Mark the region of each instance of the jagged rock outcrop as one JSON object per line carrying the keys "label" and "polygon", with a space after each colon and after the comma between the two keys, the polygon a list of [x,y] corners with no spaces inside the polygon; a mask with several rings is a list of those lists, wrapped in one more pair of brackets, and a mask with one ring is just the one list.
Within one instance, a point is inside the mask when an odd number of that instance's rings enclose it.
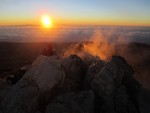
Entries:
{"label": "jagged rock outcrop", "polygon": [[46,108],[46,113],[94,113],[94,92],[91,90],[86,90],[88,91],[83,91],[79,93],[68,93],[60,96],[56,98],[56,99],[53,103],[48,105]]}
{"label": "jagged rock outcrop", "polygon": [[[101,110],[102,112],[113,113],[127,113],[125,112],[134,113],[138,113],[139,111],[136,105],[137,104],[136,99],[137,101],[137,95],[136,95],[131,92],[132,93],[128,93],[128,88],[126,83],[132,83],[136,86],[138,87],[138,91],[140,89],[139,82],[135,83],[133,77],[134,72],[133,71],[131,67],[131,66],[128,65],[125,59],[119,56],[113,56],[112,58],[103,68],[96,76],[92,82],[91,88],[98,94],[101,99],[102,97],[102,102],[103,102]],[[135,89],[137,88],[133,86],[131,85],[128,87],[134,87],[133,89]],[[132,100],[131,98],[133,98],[132,94],[136,97]],[[123,103],[119,100],[123,100],[124,101]],[[122,84],[124,88],[120,87]],[[125,81],[127,82],[122,82]],[[115,97],[116,95],[116,99]]]}
{"label": "jagged rock outcrop", "polygon": [[82,88],[84,76],[86,71],[86,67],[87,68],[85,64],[82,60],[81,58],[76,55],[70,55],[70,56],[64,59],[62,63],[62,68],[63,66],[66,75],[64,85],[64,90],[68,92],[69,91],[73,91],[80,90]]}
{"label": "jagged rock outcrop", "polygon": [[99,60],[95,62],[94,62],[89,66],[85,76],[84,83],[84,89],[89,89],[91,87],[91,83],[92,81],[95,77],[101,70],[104,66],[105,63],[103,61]]}
{"label": "jagged rock outcrop", "polygon": [[92,65],[94,63],[101,61],[99,57],[96,56],[96,57],[89,54],[90,53],[83,52],[79,54],[81,57],[84,63],[88,66]]}
{"label": "jagged rock outcrop", "polygon": [[32,113],[36,112],[39,108],[39,106],[42,107],[42,103],[44,105],[46,101],[48,101],[51,97],[54,92],[61,87],[62,87],[63,81],[65,76],[60,63],[58,60],[48,57],[44,56],[39,56],[33,63],[31,69],[27,71],[23,77],[18,83],[13,86],[13,89],[7,97],[1,104],[2,108],[0,111],[2,113]]}
{"label": "jagged rock outcrop", "polygon": [[78,55],[71,55],[65,59],[59,60],[52,56],[45,56],[41,55],[34,61],[31,67],[17,83],[11,86],[8,85],[7,82],[3,81],[0,82],[0,113],[140,113],[139,105],[137,99],[139,91],[140,93],[141,86],[133,77],[134,72],[132,68],[125,59],[119,56],[113,56],[111,60],[106,63],[97,58],[93,57],[93,56],[86,60],[82,56],[82,60]]}
{"label": "jagged rock outcrop", "polygon": [[[125,63],[125,62],[118,58],[114,57],[113,57],[111,61],[109,61],[101,71],[97,74],[92,83],[92,88],[100,95],[110,95],[114,93],[115,89],[118,85],[120,85],[122,80],[125,75],[126,69],[127,68],[130,66]],[[131,70],[126,70],[129,71],[133,71]],[[130,73],[126,73],[129,74],[132,76]]]}
{"label": "jagged rock outcrop", "polygon": [[51,89],[62,87],[64,81],[65,75],[65,74],[61,66],[61,64],[59,60],[55,59],[52,57],[42,56],[40,56],[33,62],[32,67],[24,76],[23,79],[24,79],[33,83],[36,84],[39,89],[40,92],[44,94],[47,92],[49,92],[53,90]]}

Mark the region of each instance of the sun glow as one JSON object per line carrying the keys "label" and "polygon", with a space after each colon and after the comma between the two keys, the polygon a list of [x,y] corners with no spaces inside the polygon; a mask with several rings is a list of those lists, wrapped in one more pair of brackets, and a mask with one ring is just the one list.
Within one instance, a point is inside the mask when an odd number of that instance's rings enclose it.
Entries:
{"label": "sun glow", "polygon": [[48,15],[43,15],[42,18],[41,22],[42,20],[42,25],[46,28],[51,28],[52,26],[52,20]]}

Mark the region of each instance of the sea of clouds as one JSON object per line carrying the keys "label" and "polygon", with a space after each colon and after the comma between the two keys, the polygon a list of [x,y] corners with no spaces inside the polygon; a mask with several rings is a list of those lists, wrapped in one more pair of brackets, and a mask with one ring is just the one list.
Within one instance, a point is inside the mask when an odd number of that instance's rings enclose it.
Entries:
{"label": "sea of clouds", "polygon": [[121,42],[125,43],[134,42],[150,44],[150,27],[137,27],[117,26],[61,26],[57,28],[45,29],[44,29],[39,26],[1,26],[0,29],[0,42],[73,42],[90,41],[92,40],[93,42],[93,37],[102,41],[107,39],[108,42],[115,43],[121,43]]}

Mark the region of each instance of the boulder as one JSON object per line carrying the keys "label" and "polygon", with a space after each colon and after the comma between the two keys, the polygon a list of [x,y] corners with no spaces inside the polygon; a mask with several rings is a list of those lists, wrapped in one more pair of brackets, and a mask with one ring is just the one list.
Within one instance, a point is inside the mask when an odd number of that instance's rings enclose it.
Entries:
{"label": "boulder", "polygon": [[54,57],[49,57],[41,55],[42,56],[40,56],[33,62],[32,67],[24,76],[23,79],[24,79],[33,83],[36,84],[39,89],[40,93],[45,95],[46,92],[48,92],[52,91],[53,88],[56,88],[56,86],[61,87],[63,86],[65,75],[63,70],[61,66],[61,64],[59,60],[52,58]]}
{"label": "boulder", "polygon": [[18,83],[12,88],[14,89],[12,89],[8,92],[7,93],[7,97],[5,97],[1,104],[1,108],[0,112],[3,113],[32,113],[36,111],[38,108],[39,110],[39,102],[40,94],[37,87],[33,85],[27,81],[25,80],[21,80],[21,83],[18,84]]}
{"label": "boulder", "polygon": [[40,107],[44,106],[44,105],[59,88],[62,87],[64,78],[65,76],[63,71],[61,67],[61,65],[59,61],[50,57],[43,56],[41,55],[33,62],[32,66],[25,74],[22,79],[13,86],[13,89],[7,97],[2,103],[2,108],[0,112],[5,113],[32,113],[36,112],[39,108]]}
{"label": "boulder", "polygon": [[79,93],[68,93],[60,96],[56,98],[56,99],[53,103],[48,105],[46,108],[46,113],[94,113],[94,95],[93,91],[89,90],[85,91],[83,91]]}
{"label": "boulder", "polygon": [[73,91],[80,90],[82,87],[84,77],[86,69],[86,65],[84,63],[81,58],[76,55],[70,55],[70,56],[64,59],[62,63],[62,68],[63,66],[66,75],[64,85],[64,90],[67,91]]}
{"label": "boulder", "polygon": [[[132,111],[129,113],[137,113],[138,111],[137,98],[132,99],[133,97],[137,97],[136,94],[132,93],[138,88],[134,87],[135,86],[139,87],[139,84],[133,77],[134,72],[130,65],[128,65],[126,60],[123,58],[119,56],[113,56],[112,58],[102,69],[96,76],[93,80],[91,86],[92,88],[100,98],[102,98],[103,105],[102,110],[103,112],[112,113],[125,113],[128,111]],[[129,93],[130,91],[131,88],[134,91],[131,93]],[[123,87],[120,86],[123,85]],[[122,100],[123,102],[123,103],[121,102]],[[128,84],[129,83],[131,84]],[[127,106],[128,105],[130,106]]]}
{"label": "boulder", "polygon": [[111,61],[108,62],[104,67],[96,76],[92,82],[92,86],[93,90],[95,90],[100,96],[107,95],[112,95],[114,92],[117,86],[119,86],[121,84],[123,77],[127,75],[132,76],[133,72],[132,68],[130,67],[122,57],[114,56],[113,56],[111,60]]}

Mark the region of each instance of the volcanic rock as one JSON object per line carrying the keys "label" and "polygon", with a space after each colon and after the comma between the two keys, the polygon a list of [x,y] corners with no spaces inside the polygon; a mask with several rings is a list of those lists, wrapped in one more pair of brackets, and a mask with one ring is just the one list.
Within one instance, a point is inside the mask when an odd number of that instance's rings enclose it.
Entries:
{"label": "volcanic rock", "polygon": [[91,85],[92,80],[95,78],[95,77],[101,70],[104,66],[105,63],[103,61],[99,60],[95,62],[94,62],[89,66],[85,76],[84,83],[84,87],[85,89],[89,89]]}
{"label": "volcanic rock", "polygon": [[24,76],[23,79],[30,81],[38,86],[39,89],[41,93],[43,93],[51,91],[55,86],[62,87],[64,81],[65,75],[63,70],[61,66],[61,64],[59,60],[55,59],[52,57],[42,56],[42,55],[40,56],[33,62],[32,67]]}
{"label": "volcanic rock", "polygon": [[85,64],[88,66],[92,65],[94,63],[101,61],[101,59],[100,58],[96,56],[96,57],[93,56],[88,53],[84,52],[83,52],[81,53],[80,54],[80,55]]}
{"label": "volcanic rock", "polygon": [[81,58],[76,55],[70,55],[70,56],[64,59],[62,63],[62,68],[63,66],[66,75],[64,85],[64,90],[67,91],[75,91],[81,89],[83,84],[83,81],[86,69],[86,65],[84,63]]}
{"label": "volcanic rock", "polygon": [[0,112],[5,113],[32,113],[36,112],[39,108],[40,105],[40,107],[45,104],[45,102],[49,100],[49,99],[56,90],[60,88],[58,87],[62,87],[63,81],[65,76],[60,63],[58,60],[48,57],[44,56],[39,56],[33,63],[31,69],[26,72],[22,79],[13,86],[13,89],[7,98],[5,99],[4,100],[1,105],[2,106],[2,110]]}
{"label": "volcanic rock", "polygon": [[[135,81],[133,77],[134,72],[133,71],[131,67],[131,66],[128,65],[125,59],[119,56],[113,56],[112,58],[96,76],[93,80],[91,85],[92,89],[96,92],[103,101],[102,111],[104,112],[111,113],[116,113],[114,112],[121,113],[125,113],[128,111],[130,111],[130,113],[136,113],[138,112],[138,108],[136,108],[137,104],[137,93],[136,95],[133,93],[128,93],[128,88],[124,81],[126,81],[126,83],[132,83],[136,86],[139,87],[139,83],[137,82],[133,82]],[[120,99],[124,101],[124,103],[121,103]],[[130,99],[133,98],[133,94],[135,97],[134,99]],[[123,85],[124,88],[121,87],[122,83]],[[136,90],[136,87],[132,88]],[[134,87],[130,85],[128,85],[131,87]],[[119,95],[115,97],[115,95]],[[123,111],[124,110],[126,111]]]}
{"label": "volcanic rock", "polygon": [[94,113],[94,92],[90,90],[86,90],[88,91],[83,91],[79,93],[68,93],[60,96],[56,98],[56,99],[53,103],[48,105],[46,109],[46,113]]}
{"label": "volcanic rock", "polygon": [[102,61],[96,57],[85,57],[88,59],[86,60],[74,54],[64,59],[59,60],[52,56],[46,56],[42,55],[37,58],[33,63],[31,67],[23,76],[19,78],[20,80],[13,85],[8,85],[6,81],[0,80],[0,113],[140,113],[139,105],[137,99],[141,88],[141,84],[135,80],[133,76],[134,72],[132,68],[125,59],[119,56],[113,56],[111,60],[106,63]]}
{"label": "volcanic rock", "polygon": [[92,87],[94,91],[95,90],[100,96],[106,95],[110,95],[113,94],[117,86],[119,86],[121,84],[122,80],[125,75],[125,74],[129,74],[130,77],[130,75],[133,76],[130,74],[133,74],[131,69],[129,65],[123,60],[121,58],[117,57],[114,56],[111,61],[108,62],[101,71],[97,74],[92,83]]}
{"label": "volcanic rock", "polygon": [[17,83],[16,86],[12,87],[14,88],[12,89],[8,92],[6,93],[9,95],[5,95],[8,97],[4,98],[4,99],[1,104],[1,108],[0,112],[3,113],[32,113],[36,111],[39,107],[39,100],[40,94],[37,87],[33,85],[30,85],[32,84],[27,82],[29,81],[21,80],[21,82]]}

